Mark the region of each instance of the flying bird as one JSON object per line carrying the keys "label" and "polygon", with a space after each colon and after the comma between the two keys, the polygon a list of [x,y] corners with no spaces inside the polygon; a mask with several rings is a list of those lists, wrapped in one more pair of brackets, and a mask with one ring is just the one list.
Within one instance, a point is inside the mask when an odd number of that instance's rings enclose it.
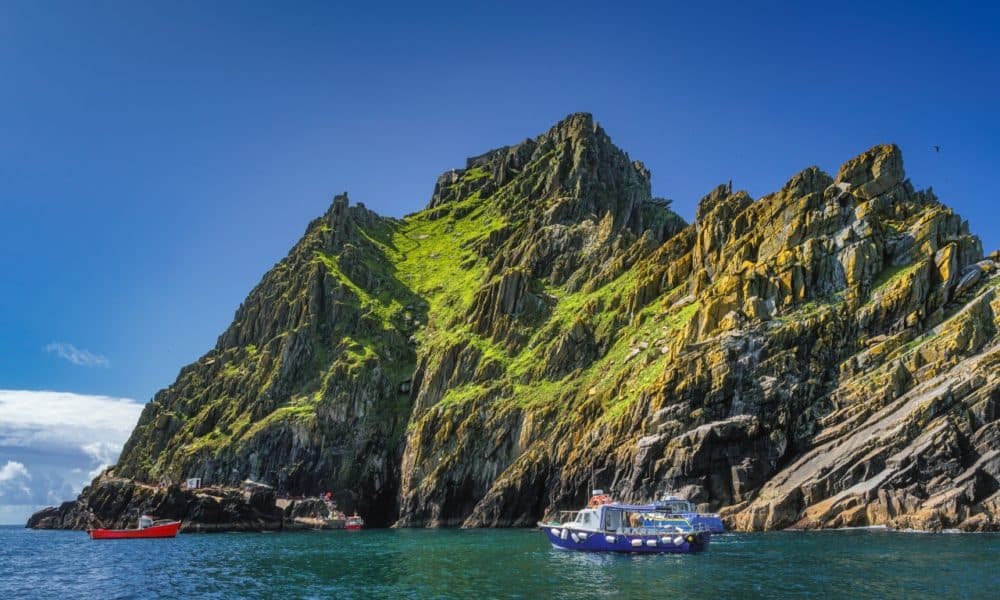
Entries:
{"label": "flying bird", "polygon": [[932,148],[936,151],[934,152],[939,153],[941,149],[942,148],[938,145],[933,145]]}

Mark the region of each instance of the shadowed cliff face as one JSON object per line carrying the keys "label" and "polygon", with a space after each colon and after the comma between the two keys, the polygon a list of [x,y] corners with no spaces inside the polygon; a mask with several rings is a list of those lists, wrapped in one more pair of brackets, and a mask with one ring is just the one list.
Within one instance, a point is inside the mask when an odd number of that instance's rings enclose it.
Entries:
{"label": "shadowed cliff face", "polygon": [[415,350],[410,338],[426,320],[426,303],[400,282],[390,259],[395,221],[379,217],[359,205],[350,207],[346,195],[336,197],[328,213],[310,224],[303,239],[267,274],[237,311],[233,324],[221,335],[215,348],[197,362],[182,369],[177,381],[157,395],[146,407],[118,462],[115,474],[150,482],[178,482],[189,477],[201,477],[206,483],[234,485],[246,478],[270,482],[280,489],[303,495],[336,490],[340,504],[350,510],[360,506],[372,512],[375,524],[393,515],[397,492],[399,444],[409,411],[407,384],[415,365]]}
{"label": "shadowed cliff face", "polygon": [[792,177],[781,190],[759,199],[721,185],[703,199],[690,226],[650,195],[649,172],[616,147],[589,115],[572,115],[538,138],[486,153],[439,177],[427,209],[399,220],[381,218],[342,196],[250,294],[215,347],[149,403],[116,468],[116,475],[149,481],[197,476],[216,484],[257,478],[296,494],[335,490],[339,504],[376,524],[496,526],[533,524],[545,512],[582,503],[592,482],[624,500],[645,500],[669,488],[724,514],[731,526],[748,529],[886,524],[900,527],[986,529],[1000,528],[1000,494],[1000,281],[996,254],[987,259],[964,220],[906,179],[899,148],[880,145],[845,163],[834,178],[813,166]]}

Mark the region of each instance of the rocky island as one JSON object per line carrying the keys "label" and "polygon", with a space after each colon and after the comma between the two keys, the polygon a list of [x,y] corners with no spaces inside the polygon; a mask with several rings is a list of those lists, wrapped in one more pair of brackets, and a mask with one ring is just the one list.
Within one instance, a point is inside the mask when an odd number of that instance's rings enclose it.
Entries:
{"label": "rocky island", "polygon": [[358,510],[371,525],[496,527],[532,525],[548,511],[582,504],[593,481],[621,500],[643,500],[669,488],[722,515],[738,530],[886,525],[895,528],[1000,530],[1000,255],[986,255],[967,224],[929,190],[916,190],[905,175],[900,148],[879,145],[848,161],[832,176],[813,166],[793,175],[780,190],[757,199],[727,183],[707,193],[690,225],[651,193],[649,170],[617,147],[590,115],[573,114],[539,137],[482,154],[439,177],[426,209],[399,219],[382,217],[341,195],[250,293],[215,346],[148,403],[111,476],[99,477],[73,502],[38,513],[28,526],[77,528],[117,525],[131,512],[165,506],[192,528],[269,528],[277,521],[273,498],[187,497],[175,485],[192,476],[222,487],[250,478],[297,496],[335,490],[337,505]]}

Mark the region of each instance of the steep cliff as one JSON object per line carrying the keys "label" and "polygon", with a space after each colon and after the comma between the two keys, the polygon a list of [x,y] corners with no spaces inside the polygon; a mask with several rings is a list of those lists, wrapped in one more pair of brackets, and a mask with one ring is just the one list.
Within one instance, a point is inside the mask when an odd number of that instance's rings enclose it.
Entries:
{"label": "steep cliff", "polygon": [[813,166],[792,177],[779,191],[759,199],[721,185],[700,201],[694,223],[687,224],[650,193],[650,173],[616,147],[589,115],[572,115],[539,137],[483,154],[439,178],[427,209],[399,220],[382,218],[339,195],[326,215],[310,224],[304,237],[250,294],[215,347],[149,403],[123,452],[115,474],[143,481],[177,480],[194,475],[219,485],[257,478],[295,494],[337,490],[339,504],[378,524],[495,526],[532,524],[547,511],[582,503],[592,482],[626,500],[646,499],[669,487],[724,515],[732,526],[745,529],[883,524],[918,528],[1000,528],[1000,281],[996,253],[987,258],[966,224],[929,191],[916,191],[904,174],[900,149],[878,146],[844,164],[834,178]]}
{"label": "steep cliff", "polygon": [[400,223],[377,216],[360,205],[350,206],[346,195],[337,196],[327,214],[310,224],[303,239],[267,274],[238,310],[233,323],[219,338],[216,347],[198,361],[182,369],[175,383],[158,393],[146,407],[121,456],[115,474],[143,481],[177,482],[189,477],[201,477],[205,483],[235,485],[245,478],[270,482],[280,489],[308,495],[337,489],[342,506],[362,506],[387,520],[394,510],[399,478],[399,449],[409,410],[408,385],[415,363],[414,335],[426,320],[427,303],[402,283],[392,260],[394,239]]}

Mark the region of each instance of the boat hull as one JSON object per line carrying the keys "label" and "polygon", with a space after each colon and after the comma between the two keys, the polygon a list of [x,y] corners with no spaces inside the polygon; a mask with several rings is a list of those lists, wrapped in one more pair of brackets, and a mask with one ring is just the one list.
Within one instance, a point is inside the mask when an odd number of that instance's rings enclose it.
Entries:
{"label": "boat hull", "polygon": [[361,525],[349,524],[345,526],[345,529],[349,531],[357,531],[361,530],[363,526]]}
{"label": "boat hull", "polygon": [[88,531],[91,539],[145,539],[168,538],[176,537],[181,523],[178,521],[169,523],[151,526],[143,529],[96,529]]}
{"label": "boat hull", "polygon": [[634,533],[611,533],[586,531],[559,525],[539,524],[553,547],[558,549],[588,552],[652,553],[689,554],[704,551],[708,547],[710,534],[706,532],[677,532],[648,530]]}

